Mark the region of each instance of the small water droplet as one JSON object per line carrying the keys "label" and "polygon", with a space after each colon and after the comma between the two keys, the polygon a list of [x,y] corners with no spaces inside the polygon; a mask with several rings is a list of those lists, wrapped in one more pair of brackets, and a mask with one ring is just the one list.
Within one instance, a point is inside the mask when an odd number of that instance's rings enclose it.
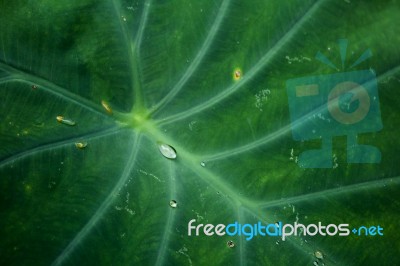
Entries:
{"label": "small water droplet", "polygon": [[233,241],[229,240],[228,242],[227,240],[227,245],[230,249],[231,248],[235,247],[235,245]]}
{"label": "small water droplet", "polygon": [[76,148],[81,149],[83,149],[87,147],[87,143],[85,142],[79,142],[75,143]]}
{"label": "small water droplet", "polygon": [[174,148],[169,145],[162,143],[158,143],[161,154],[165,157],[169,159],[176,159],[177,156],[176,151]]}
{"label": "small water droplet", "polygon": [[101,104],[103,107],[107,112],[107,113],[112,114],[113,114],[113,112],[111,108],[107,102],[103,100],[102,99]]}
{"label": "small water droplet", "polygon": [[315,257],[318,259],[323,259],[323,255],[321,251],[318,250],[314,252]]}
{"label": "small water droplet", "polygon": [[206,165],[204,161],[203,161],[199,164],[203,167],[207,166]]}
{"label": "small water droplet", "polygon": [[77,125],[76,124],[73,120],[67,119],[62,116],[57,116],[56,119],[59,123],[61,123],[71,126]]}
{"label": "small water droplet", "polygon": [[177,203],[176,200],[171,200],[170,203],[169,203],[172,208],[176,208],[177,207]]}

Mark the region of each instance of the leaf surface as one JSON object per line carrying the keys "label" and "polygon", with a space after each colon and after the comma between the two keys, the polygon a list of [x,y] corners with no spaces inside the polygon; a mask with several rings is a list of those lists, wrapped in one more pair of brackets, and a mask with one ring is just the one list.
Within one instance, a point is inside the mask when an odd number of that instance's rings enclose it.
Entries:
{"label": "leaf surface", "polygon": [[[322,0],[292,1],[138,1],[106,0],[40,1],[0,1],[0,142],[0,236],[0,263],[4,265],[313,265],[316,250],[324,253],[324,265],[399,265],[398,251],[400,240],[396,232],[399,219],[399,187],[400,181],[398,128],[400,116],[398,90],[400,83],[400,39],[396,22],[400,7],[399,1],[366,2]],[[322,140],[294,141],[291,130],[308,126],[304,116],[291,124],[286,81],[295,78],[338,73],[314,58],[318,51],[326,55],[334,65],[341,66],[340,50],[336,40],[345,38],[349,41],[343,71],[350,71],[350,67],[366,49],[371,49],[373,56],[352,70],[371,70],[376,74],[383,127],[382,131],[358,134],[358,143],[373,145],[381,151],[382,159],[378,164],[347,164],[346,136],[333,137],[334,166],[330,168],[303,169],[297,163],[299,153],[320,146]],[[384,230],[384,236],[291,236],[284,241],[279,237],[255,237],[247,242],[244,236],[188,236],[188,222],[193,219],[202,224],[257,223],[312,223],[381,226]],[[164,158],[157,147],[160,142],[171,146],[178,152],[176,161]],[[73,121],[75,126],[57,122],[57,115]],[[102,100],[112,109],[112,115],[102,107]],[[168,206],[171,199],[178,201],[177,209]],[[74,143],[87,143],[87,147],[79,150]],[[227,248],[227,240],[235,241],[235,248]],[[234,74],[240,69],[240,78],[235,81]],[[316,108],[312,113],[317,116],[322,109]]]}

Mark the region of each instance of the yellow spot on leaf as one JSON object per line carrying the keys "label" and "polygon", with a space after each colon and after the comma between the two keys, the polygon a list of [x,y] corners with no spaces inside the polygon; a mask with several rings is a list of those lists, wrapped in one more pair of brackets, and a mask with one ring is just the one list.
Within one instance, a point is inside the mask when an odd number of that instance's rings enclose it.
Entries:
{"label": "yellow spot on leaf", "polygon": [[233,77],[234,81],[237,81],[241,79],[243,74],[241,69],[239,68],[235,68],[233,72]]}

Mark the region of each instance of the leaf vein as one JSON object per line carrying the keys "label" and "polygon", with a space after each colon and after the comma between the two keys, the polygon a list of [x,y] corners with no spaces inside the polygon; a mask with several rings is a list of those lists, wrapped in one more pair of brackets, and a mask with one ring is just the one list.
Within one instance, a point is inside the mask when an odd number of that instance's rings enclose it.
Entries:
{"label": "leaf vein", "polygon": [[243,77],[241,81],[233,84],[230,86],[224,89],[218,94],[212,98],[194,107],[187,110],[170,116],[162,119],[158,122],[161,124],[168,124],[191,116],[195,114],[211,107],[225,99],[239,89],[250,80],[260,72],[260,70],[264,68],[284,46],[298,31],[303,25],[320,7],[325,0],[316,1],[300,19],[293,26],[287,33],[283,35],[275,45],[256,63],[254,67],[249,70]]}

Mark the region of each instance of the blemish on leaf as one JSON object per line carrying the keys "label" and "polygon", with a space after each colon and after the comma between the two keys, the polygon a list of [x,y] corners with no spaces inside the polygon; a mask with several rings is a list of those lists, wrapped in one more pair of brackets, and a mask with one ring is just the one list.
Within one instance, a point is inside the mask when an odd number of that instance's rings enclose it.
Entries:
{"label": "blemish on leaf", "polygon": [[233,241],[229,240],[228,242],[227,240],[227,245],[230,249],[231,248],[235,247],[235,245]]}
{"label": "blemish on leaf", "polygon": [[256,103],[255,101],[255,106],[261,111],[263,111],[262,106],[267,102],[268,98],[271,93],[272,92],[268,89],[264,89],[260,91],[255,95]]}
{"label": "blemish on leaf", "polygon": [[233,77],[234,81],[237,81],[241,79],[243,74],[242,70],[239,68],[235,68],[233,72]]}

